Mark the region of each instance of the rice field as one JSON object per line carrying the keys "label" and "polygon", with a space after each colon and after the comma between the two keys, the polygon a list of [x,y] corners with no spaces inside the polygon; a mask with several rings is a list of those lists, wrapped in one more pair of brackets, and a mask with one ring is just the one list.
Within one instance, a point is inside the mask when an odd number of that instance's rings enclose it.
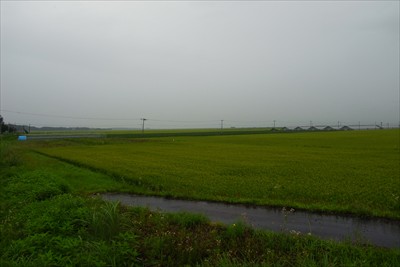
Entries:
{"label": "rice field", "polygon": [[229,225],[211,222],[202,214],[156,212],[140,207],[131,208],[117,203],[105,202],[92,194],[100,192],[128,192],[184,198],[283,206],[315,210],[392,218],[395,225],[399,220],[399,131],[374,131],[273,134],[203,136],[199,137],[175,136],[160,138],[149,135],[145,138],[127,138],[131,133],[120,132],[125,138],[117,137],[96,139],[32,140],[17,143],[16,136],[2,136],[0,150],[0,266],[399,266],[399,248],[383,248],[369,244],[357,229],[346,241],[321,240],[315,236],[286,229],[286,213],[282,213],[284,222],[282,232],[263,231],[252,228],[248,221],[239,220]]}
{"label": "rice field", "polygon": [[[136,193],[167,196],[188,199],[197,199],[237,203],[290,207],[300,209],[400,219],[400,152],[400,131],[396,130],[333,132],[313,132],[222,136],[171,136],[162,138],[132,139],[128,138],[54,142],[33,142],[28,145],[39,153],[100,172],[126,184],[125,191]],[[103,188],[112,191],[116,189],[110,188]]]}

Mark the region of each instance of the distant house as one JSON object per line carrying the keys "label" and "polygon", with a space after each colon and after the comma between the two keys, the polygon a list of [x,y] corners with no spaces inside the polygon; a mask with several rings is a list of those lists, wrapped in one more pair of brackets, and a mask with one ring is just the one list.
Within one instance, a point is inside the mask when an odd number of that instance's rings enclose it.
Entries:
{"label": "distant house", "polygon": [[284,131],[290,131],[290,129],[286,127],[282,127],[281,130]]}
{"label": "distant house", "polygon": [[294,131],[303,131],[304,129],[298,126],[299,127],[294,128]]}
{"label": "distant house", "polygon": [[336,130],[330,126],[327,126],[322,129],[325,131],[331,131]]}
{"label": "distant house", "polygon": [[308,128],[308,131],[318,131],[318,129],[316,127],[312,126]]}
{"label": "distant house", "polygon": [[343,131],[354,130],[348,126],[344,126],[339,129]]}

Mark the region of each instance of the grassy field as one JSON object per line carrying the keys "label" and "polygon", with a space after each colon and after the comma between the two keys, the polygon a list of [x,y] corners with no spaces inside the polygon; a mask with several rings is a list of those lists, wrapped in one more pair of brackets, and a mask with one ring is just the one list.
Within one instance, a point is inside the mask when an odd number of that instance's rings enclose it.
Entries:
{"label": "grassy field", "polygon": [[[224,144],[225,149],[232,142],[237,146],[251,147],[251,142],[256,148],[258,141],[244,135],[240,140],[223,138],[224,142],[213,140],[198,140],[187,138],[180,140],[155,140],[151,142],[140,142],[130,143],[125,140],[81,140],[17,143],[9,138],[1,138],[0,149],[0,266],[183,266],[400,266],[400,249],[387,249],[350,243],[320,240],[312,236],[287,233],[273,233],[253,230],[241,222],[226,226],[211,223],[201,215],[184,213],[168,214],[154,212],[141,208],[127,208],[114,203],[106,203],[93,196],[90,192],[119,191],[156,191],[160,189],[153,186],[158,184],[150,181],[139,183],[106,171],[109,165],[86,168],[37,153],[30,152],[30,148],[39,149],[47,152],[59,149],[79,148],[83,150],[90,150],[101,147],[123,152],[125,147],[135,155],[141,150],[133,150],[132,145],[149,152],[147,159],[151,159],[151,154],[166,153],[168,147],[176,149],[176,144],[182,148],[186,146],[199,149],[207,143],[211,150],[213,145]],[[197,158],[192,155],[191,160]]]}
{"label": "grassy field", "polygon": [[49,139],[72,138],[106,138],[119,139],[128,138],[132,139],[149,138],[182,137],[221,136],[228,136],[250,134],[261,134],[274,133],[281,130],[283,132],[281,128],[237,128],[217,129],[213,129],[181,129],[145,130],[143,133],[142,130],[95,130],[97,129],[91,130],[47,131],[34,131],[26,136],[30,140],[44,139],[51,140]]}
{"label": "grassy field", "polygon": [[[310,210],[325,211],[400,219],[400,175],[399,130],[378,131],[322,132],[317,133],[267,134],[223,136],[190,137],[180,136],[164,138],[132,139],[72,140],[68,142],[39,142],[27,144],[35,151],[112,177],[117,181],[125,183],[124,191],[184,198],[291,207]],[[118,191],[114,186],[103,186],[103,190]]]}

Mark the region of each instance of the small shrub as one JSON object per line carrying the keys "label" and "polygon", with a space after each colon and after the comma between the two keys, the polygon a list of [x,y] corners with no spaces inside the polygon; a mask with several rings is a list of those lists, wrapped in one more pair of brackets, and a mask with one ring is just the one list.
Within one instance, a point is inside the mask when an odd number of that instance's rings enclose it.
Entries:
{"label": "small shrub", "polygon": [[199,225],[208,223],[209,219],[205,216],[201,214],[194,214],[186,212],[182,212],[178,213],[173,213],[167,214],[167,218],[172,224],[176,224],[182,227],[187,228],[192,228]]}
{"label": "small shrub", "polygon": [[229,239],[237,239],[245,237],[247,233],[250,233],[254,231],[242,221],[238,221],[238,222],[231,225],[227,227],[225,234],[225,237]]}

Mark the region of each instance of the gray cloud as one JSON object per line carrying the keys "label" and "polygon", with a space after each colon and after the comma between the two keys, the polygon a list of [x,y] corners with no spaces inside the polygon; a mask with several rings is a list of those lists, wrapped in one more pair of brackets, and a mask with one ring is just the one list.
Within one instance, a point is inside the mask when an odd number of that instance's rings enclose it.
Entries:
{"label": "gray cloud", "polygon": [[[399,2],[324,2],[134,2],[2,2],[1,9],[1,109],[32,113],[64,115],[74,117],[104,117],[125,119],[146,117],[161,120],[148,123],[153,127],[172,127],[215,126],[221,118],[234,125],[259,126],[270,125],[274,119],[286,124],[313,121],[324,123],[342,121],[367,123],[377,121],[399,123]],[[140,122],[85,120],[31,116],[2,111],[3,117],[14,122],[42,125],[97,126],[138,126]],[[173,121],[200,121],[193,124]]]}

